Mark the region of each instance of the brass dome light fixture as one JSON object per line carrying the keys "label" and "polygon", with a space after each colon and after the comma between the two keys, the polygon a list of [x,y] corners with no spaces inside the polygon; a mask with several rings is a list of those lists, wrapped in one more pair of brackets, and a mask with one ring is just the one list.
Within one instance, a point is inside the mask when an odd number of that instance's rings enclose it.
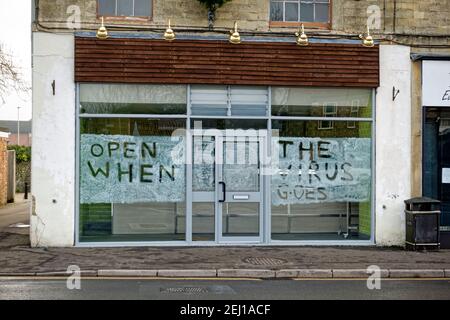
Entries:
{"label": "brass dome light fixture", "polygon": [[374,47],[374,42],[373,38],[370,34],[370,30],[368,25],[367,27],[367,34],[365,36],[361,34],[360,36],[359,34],[359,38],[362,39],[362,45],[365,47]]}
{"label": "brass dome light fixture", "polygon": [[237,22],[234,22],[234,29],[229,31],[231,32],[230,33],[229,42],[233,44],[239,44],[241,43],[241,39],[240,35],[238,31],[238,27]]}
{"label": "brass dome light fixture", "polygon": [[109,38],[108,32],[105,26],[104,25],[104,19],[105,18],[101,17],[101,25],[97,31],[96,36],[99,39],[104,40],[108,38]]}
{"label": "brass dome light fixture", "polygon": [[309,45],[309,41],[308,37],[305,33],[304,29],[304,25],[302,23],[301,27],[298,32],[295,33],[296,38],[297,36],[296,44],[300,46],[307,46]]}
{"label": "brass dome light fixture", "polygon": [[163,37],[164,37],[165,40],[170,42],[175,40],[176,38],[174,31],[171,28],[171,22],[169,18],[168,23],[168,27],[165,32]]}

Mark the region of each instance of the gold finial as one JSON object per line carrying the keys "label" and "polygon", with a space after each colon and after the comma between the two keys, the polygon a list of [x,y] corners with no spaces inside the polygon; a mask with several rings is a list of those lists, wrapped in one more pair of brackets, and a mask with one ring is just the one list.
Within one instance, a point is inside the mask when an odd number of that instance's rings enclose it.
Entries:
{"label": "gold finial", "polygon": [[168,23],[168,27],[165,32],[164,35],[164,39],[167,41],[172,41],[176,39],[175,34],[173,30],[171,28],[171,22],[169,18]]}
{"label": "gold finial", "polygon": [[239,44],[241,43],[241,39],[238,31],[238,27],[237,22],[234,22],[234,30],[230,30],[230,33],[229,42],[233,44]]}
{"label": "gold finial", "polygon": [[363,40],[362,42],[363,46],[368,47],[372,47],[374,46],[374,42],[373,38],[370,34],[370,30],[368,25],[367,28],[367,34],[366,36],[362,35],[359,35],[359,38]]}
{"label": "gold finial", "polygon": [[108,38],[109,37],[108,32],[105,26],[104,25],[104,19],[105,18],[101,17],[101,25],[97,31],[96,37],[99,39],[103,40]]}
{"label": "gold finial", "polygon": [[305,33],[304,29],[304,25],[302,23],[301,28],[298,32],[295,33],[295,34],[297,38],[296,43],[300,46],[307,46],[309,45],[309,41],[307,36]]}

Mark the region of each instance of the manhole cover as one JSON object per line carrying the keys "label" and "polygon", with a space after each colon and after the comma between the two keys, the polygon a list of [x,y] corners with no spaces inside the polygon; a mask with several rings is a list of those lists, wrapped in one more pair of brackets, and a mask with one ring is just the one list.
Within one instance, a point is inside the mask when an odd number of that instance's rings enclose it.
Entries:
{"label": "manhole cover", "polygon": [[8,227],[10,228],[29,228],[30,226],[29,224],[17,223],[15,224],[13,224]]}
{"label": "manhole cover", "polygon": [[283,264],[287,263],[287,261],[282,259],[277,258],[257,257],[250,257],[243,259],[243,261],[248,264],[256,265],[273,266],[283,265]]}
{"label": "manhole cover", "polygon": [[174,287],[170,288],[161,288],[161,293],[165,293],[182,294],[195,294],[208,293],[208,289],[207,288],[197,287]]}

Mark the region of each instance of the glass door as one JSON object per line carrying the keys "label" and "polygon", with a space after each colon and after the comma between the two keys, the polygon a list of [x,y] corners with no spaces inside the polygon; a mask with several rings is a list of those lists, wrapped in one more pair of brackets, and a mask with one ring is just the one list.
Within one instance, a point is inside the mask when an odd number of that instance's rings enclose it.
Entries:
{"label": "glass door", "polygon": [[206,241],[221,243],[237,242],[258,243],[262,241],[263,218],[263,180],[260,170],[260,162],[265,137],[251,137],[231,135],[224,135],[222,131],[218,131],[214,134],[209,134],[194,132],[193,140],[192,193],[192,238],[193,242]]}

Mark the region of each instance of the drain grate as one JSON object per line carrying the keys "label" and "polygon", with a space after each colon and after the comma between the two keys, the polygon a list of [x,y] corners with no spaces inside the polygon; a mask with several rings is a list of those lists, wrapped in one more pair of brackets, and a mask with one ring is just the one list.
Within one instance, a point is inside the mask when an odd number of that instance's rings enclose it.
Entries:
{"label": "drain grate", "polygon": [[197,287],[173,287],[171,288],[161,288],[161,293],[182,294],[196,294],[207,293],[209,292],[207,288]]}
{"label": "drain grate", "polygon": [[260,257],[249,257],[244,259],[243,258],[244,263],[261,266],[259,265],[266,266],[277,266],[282,265],[287,263],[287,261],[283,259],[276,258]]}

